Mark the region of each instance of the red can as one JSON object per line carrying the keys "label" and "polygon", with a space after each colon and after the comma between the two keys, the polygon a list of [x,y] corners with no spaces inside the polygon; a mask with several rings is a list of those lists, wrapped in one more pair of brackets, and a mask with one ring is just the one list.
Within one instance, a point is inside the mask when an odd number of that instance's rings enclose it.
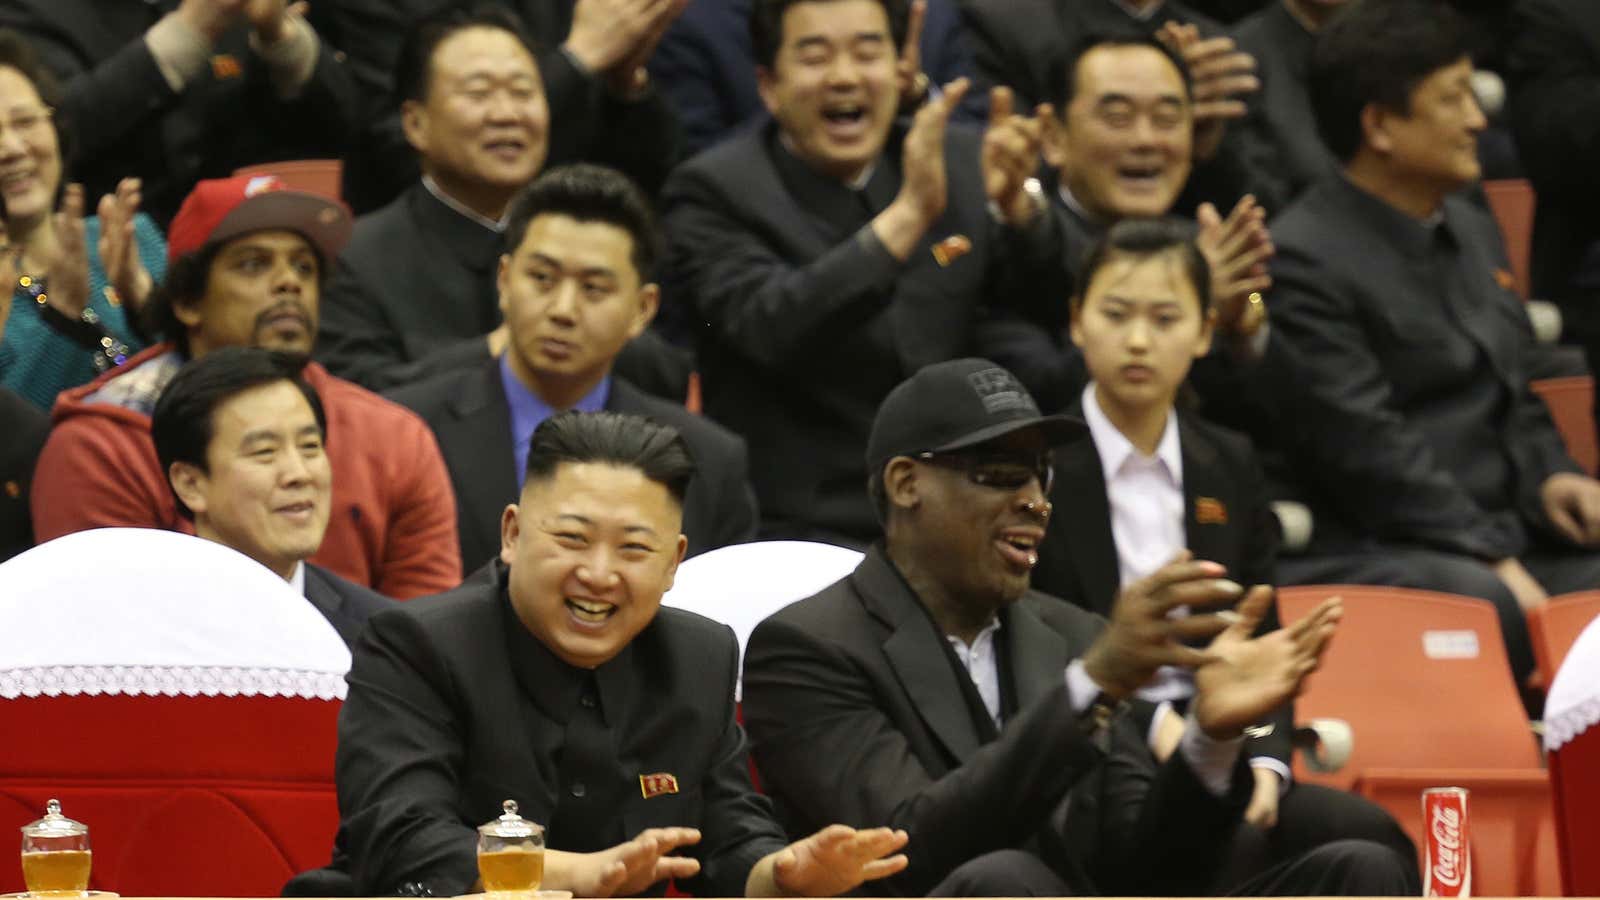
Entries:
{"label": "red can", "polygon": [[1459,787],[1428,788],[1422,792],[1423,824],[1425,833],[1424,866],[1424,897],[1471,897],[1471,867],[1469,833],[1468,790]]}

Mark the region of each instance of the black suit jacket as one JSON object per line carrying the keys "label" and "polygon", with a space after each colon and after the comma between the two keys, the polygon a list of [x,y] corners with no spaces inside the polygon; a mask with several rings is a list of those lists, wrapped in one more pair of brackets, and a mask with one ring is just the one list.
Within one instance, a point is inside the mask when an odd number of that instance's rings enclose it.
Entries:
{"label": "black suit jacket", "polygon": [[761,776],[791,834],[831,822],[904,828],[910,833],[908,870],[873,887],[903,895],[923,895],[960,864],[1003,848],[1036,847],[1079,892],[1148,895],[1204,892],[1248,793],[1249,776],[1235,775],[1231,796],[1219,799],[1207,792],[1178,753],[1158,769],[1130,715],[1114,720],[1109,754],[1096,746],[1073,713],[1064,680],[1065,666],[1089,647],[1104,624],[1098,617],[1033,591],[1005,610],[997,643],[1003,694],[1010,694],[1012,710],[997,736],[983,734],[976,695],[928,613],[881,549],[875,545],[854,573],[820,593],[774,614],[755,629],[746,652],[742,706]]}
{"label": "black suit jacket", "polygon": [[304,565],[304,596],[329,622],[348,646],[353,646],[370,616],[394,605],[394,601],[368,588],[348,581],[323,568],[308,563]]}
{"label": "black suit jacket", "polygon": [[1593,161],[1600,158],[1600,132],[1593,124],[1600,121],[1600,6],[1587,0],[1525,0],[1517,5],[1508,56],[1511,95],[1508,107],[1520,156],[1538,193],[1532,256],[1532,290],[1540,297],[1576,301],[1567,308],[1592,332],[1600,320],[1593,310],[1593,291],[1600,276],[1600,258],[1591,258],[1588,285],[1573,284],[1585,254],[1600,247],[1600,179],[1595,176]]}
{"label": "black suit jacket", "polygon": [[[563,664],[532,636],[511,608],[506,586],[509,570],[495,562],[491,571],[446,594],[407,602],[373,616],[354,650],[349,692],[340,715],[335,775],[342,819],[333,864],[352,875],[358,896],[387,896],[403,884],[419,881],[440,897],[466,893],[476,880],[475,827],[500,816],[502,801],[515,798],[524,817],[543,824],[601,795],[617,797],[615,808],[593,810],[595,825],[588,834],[550,829],[548,847],[582,850],[624,842],[648,827],[688,826],[702,829],[702,842],[677,852],[700,859],[702,872],[684,886],[698,896],[740,896],[753,863],[785,845],[766,800],[750,787],[744,735],[735,718],[733,693],[739,655],[729,628],[687,612],[664,607],[621,653],[589,674]],[[618,763],[609,775],[582,787],[562,779],[562,752],[578,723],[592,723],[602,718]],[[677,792],[645,797],[641,775],[675,775]]]}
{"label": "black suit jacket", "polygon": [[[459,510],[458,518],[462,557],[469,572],[499,554],[501,514],[507,504],[516,502],[517,487],[509,408],[497,359],[393,392],[389,397],[419,414],[434,431],[452,479]],[[683,524],[690,555],[753,538],[757,520],[756,504],[746,476],[748,469],[744,442],[712,421],[692,414],[682,407],[644,393],[614,375],[606,407],[612,411],[646,416],[679,429],[698,467],[684,503]]]}
{"label": "black suit jacket", "polygon": [[[897,129],[861,195],[809,169],[781,147],[774,124],[718,145],[676,170],[664,192],[664,226],[670,240],[663,284],[667,304],[692,305],[704,327],[699,359],[706,413],[744,437],[756,464],[754,479],[767,533],[865,544],[879,531],[864,490],[866,438],[879,403],[895,385],[924,365],[970,354],[973,328],[984,303],[1005,303],[1041,316],[1064,297],[1053,222],[1046,221],[1024,234],[999,225],[990,216],[981,179],[978,134],[951,126],[945,148],[949,201],[945,212],[904,263],[896,261],[865,226],[898,191],[901,131]],[[931,253],[932,244],[958,233],[971,239],[971,250],[943,268]]]}
{"label": "black suit jacket", "polygon": [[1494,561],[1519,554],[1527,547],[1529,527],[1549,529],[1538,494],[1545,479],[1557,471],[1577,472],[1541,400],[1529,389],[1527,365],[1534,343],[1523,304],[1495,275],[1503,256],[1495,222],[1461,195],[1446,198],[1439,226],[1424,226],[1338,175],[1311,188],[1271,224],[1276,253],[1269,304],[1273,342],[1282,344],[1261,378],[1276,391],[1284,423],[1256,440],[1273,439],[1287,446],[1296,481],[1317,515],[1313,547],[1337,552],[1371,540],[1420,545]]}
{"label": "black suit jacket", "polygon": [[49,416],[14,392],[0,388],[0,429],[8,436],[0,445],[0,563],[30,548],[34,545],[32,524],[29,509],[29,490],[36,461],[48,435],[50,424]]}
{"label": "black suit jacket", "polygon": [[[600,82],[558,49],[571,29],[574,0],[489,0],[489,5],[501,7],[523,25],[539,50],[536,56],[550,110],[551,130],[545,168],[583,160],[620,169],[653,196],[680,155],[677,124],[669,104],[653,88],[634,101],[617,100]],[[359,214],[383,206],[411,184],[419,174],[415,157],[399,126],[399,101],[393,96],[395,71],[404,37],[416,23],[449,8],[471,9],[482,4],[473,0],[340,0],[322,14],[337,46],[348,55],[350,68],[365,98],[364,134],[346,171],[346,195]]]}
{"label": "black suit jacket", "polygon": [[[1275,563],[1281,532],[1271,508],[1264,475],[1248,438],[1181,412],[1178,419],[1182,464],[1185,539],[1195,558],[1216,562],[1227,568],[1229,578],[1245,586],[1276,584]],[[1092,435],[1056,450],[1056,479],[1050,495],[1056,514],[1041,546],[1031,582],[1034,588],[1106,617],[1120,589],[1120,569],[1102,463]],[[1289,765],[1292,718],[1292,703],[1271,719],[1274,729],[1268,737],[1252,740],[1248,755],[1273,757]],[[1263,632],[1278,628],[1276,604],[1260,625]]]}
{"label": "black suit jacket", "polygon": [[173,0],[129,4],[118,0],[0,0],[0,26],[20,31],[66,85],[61,114],[76,142],[74,177],[83,181],[91,204],[123,177],[136,176],[143,180],[143,208],[165,226],[197,179],[228,176],[236,167],[273,160],[341,156],[356,115],[355,87],[324,40],[311,79],[293,101],[280,101],[269,82],[267,70],[248,45],[246,24],[230,30],[214,49],[211,64],[178,94],[170,89],[143,39],[144,32],[179,3]]}
{"label": "black suit jacket", "polygon": [[1308,79],[1315,36],[1290,13],[1283,0],[1273,0],[1267,6],[1236,25],[1235,36],[1240,48],[1256,58],[1261,90],[1247,99],[1249,110],[1246,120],[1235,127],[1243,130],[1248,161],[1258,182],[1274,182],[1271,193],[1263,198],[1271,215],[1281,210],[1271,203],[1285,204],[1311,184],[1336,171],[1336,162],[1319,135],[1312,110]]}

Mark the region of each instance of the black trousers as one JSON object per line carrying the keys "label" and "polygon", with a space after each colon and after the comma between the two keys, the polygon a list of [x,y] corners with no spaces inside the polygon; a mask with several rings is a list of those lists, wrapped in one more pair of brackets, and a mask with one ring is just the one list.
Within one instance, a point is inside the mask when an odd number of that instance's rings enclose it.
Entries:
{"label": "black trousers", "polygon": [[[1278,824],[1268,831],[1240,823],[1213,883],[1193,885],[1192,893],[1199,896],[1415,896],[1421,892],[1416,852],[1413,843],[1385,811],[1361,797],[1319,786],[1295,784],[1280,799]],[[1055,871],[1039,857],[1027,851],[1011,849],[988,853],[959,866],[928,894],[935,897],[989,897],[1082,896],[1091,894],[1074,875]],[[1140,860],[1140,864],[1161,865],[1161,860]]]}

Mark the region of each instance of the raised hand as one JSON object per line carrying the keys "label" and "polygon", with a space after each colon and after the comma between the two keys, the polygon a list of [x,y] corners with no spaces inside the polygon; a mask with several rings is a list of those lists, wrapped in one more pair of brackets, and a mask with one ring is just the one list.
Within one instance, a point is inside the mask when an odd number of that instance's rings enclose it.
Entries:
{"label": "raised hand", "polygon": [[563,46],[594,74],[632,80],[637,67],[642,66],[669,25],[686,6],[685,0],[576,0],[573,11],[573,23]]}
{"label": "raised hand", "polygon": [[60,254],[51,266],[47,287],[47,302],[69,318],[78,320],[87,306],[89,289],[88,256],[85,235],[84,212],[84,188],[79,182],[66,185],[60,207],[52,219],[52,226],[55,230]]}
{"label": "raised hand", "polygon": [[902,184],[896,198],[872,223],[874,231],[887,250],[897,259],[906,260],[926,232],[945,210],[948,197],[944,148],[946,132],[951,114],[969,88],[971,82],[963,78],[946,85],[940,95],[920,108],[914,117],[902,149]]}
{"label": "raised hand", "polygon": [[569,890],[577,897],[597,898],[638,895],[651,885],[666,879],[691,877],[699,872],[699,862],[692,858],[669,855],[676,849],[699,842],[702,834],[694,828],[655,828],[645,830],[633,839],[605,850],[587,854],[547,852],[545,886],[552,889]]}
{"label": "raised hand", "polygon": [[102,196],[97,211],[101,229],[97,249],[109,283],[119,299],[136,311],[141,309],[153,286],[152,278],[145,267],[138,251],[134,219],[141,201],[141,181],[136,178],[125,178],[118,183],[114,193]]}
{"label": "raised hand", "polygon": [[1195,668],[1214,661],[1213,653],[1185,645],[1184,641],[1209,638],[1230,627],[1230,618],[1215,614],[1198,614],[1172,618],[1168,614],[1176,608],[1205,609],[1232,604],[1244,593],[1240,585],[1225,578],[1226,569],[1215,562],[1192,560],[1188,551],[1183,551],[1158,570],[1122,589],[1114,602],[1107,627],[1083,656],[1086,672],[1102,690],[1116,698],[1126,697],[1145,684],[1160,667],[1168,665]]}
{"label": "raised hand", "polygon": [[[4,220],[0,218],[0,285],[16,286],[18,276],[16,248],[13,247]],[[13,303],[8,302],[0,302],[0,338],[3,338],[6,323]]]}
{"label": "raised hand", "polygon": [[1196,217],[1199,228],[1197,243],[1210,266],[1213,303],[1217,313],[1217,327],[1231,332],[1241,325],[1250,294],[1265,292],[1273,284],[1266,265],[1275,250],[1265,223],[1265,211],[1251,195],[1245,195],[1224,220],[1212,204],[1206,202],[1200,206]]}
{"label": "raised hand", "polygon": [[903,108],[911,108],[922,102],[928,91],[928,77],[921,71],[920,52],[920,43],[926,11],[926,0],[913,0],[909,10],[907,36],[899,54],[896,69],[897,88]]}
{"label": "raised hand", "polygon": [[1242,98],[1259,90],[1261,84],[1255,74],[1256,62],[1251,55],[1238,49],[1233,39],[1225,36],[1202,38],[1196,26],[1167,21],[1156,36],[1183,59],[1189,71],[1194,105],[1194,132],[1193,155],[1197,161],[1208,161],[1216,154],[1228,123],[1246,116],[1247,106]]}
{"label": "raised hand", "polygon": [[1023,226],[1031,223],[1040,211],[1024,190],[1025,183],[1038,169],[1045,124],[1054,115],[1050,104],[1040,104],[1032,117],[1015,114],[1013,93],[1007,87],[995,87],[990,93],[990,115],[982,146],[981,163],[986,194],[999,208],[1010,226]]}
{"label": "raised hand", "polygon": [[1201,729],[1214,740],[1236,739],[1249,726],[1300,692],[1305,677],[1315,670],[1342,614],[1342,600],[1330,597],[1299,622],[1257,637],[1252,636],[1274,599],[1270,586],[1255,586],[1239,604],[1235,620],[1213,639],[1207,650],[1210,660],[1196,669],[1193,713]]}
{"label": "raised hand", "polygon": [[[907,856],[897,852],[907,844],[908,836],[905,831],[883,828],[859,830],[836,823],[790,845],[773,857],[772,882],[778,892],[785,896],[831,897],[853,889],[864,882],[884,878],[903,870],[908,864]],[[749,896],[758,896],[763,885],[746,885]]]}

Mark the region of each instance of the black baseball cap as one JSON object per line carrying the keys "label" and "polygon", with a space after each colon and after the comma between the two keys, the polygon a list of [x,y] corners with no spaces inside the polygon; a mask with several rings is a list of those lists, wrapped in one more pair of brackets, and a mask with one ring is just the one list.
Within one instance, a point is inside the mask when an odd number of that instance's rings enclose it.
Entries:
{"label": "black baseball cap", "polygon": [[1082,419],[1068,415],[1043,416],[1028,391],[1010,371],[991,361],[979,358],[964,358],[928,365],[894,388],[878,408],[869,437],[866,459],[869,470],[877,473],[891,457],[928,452],[949,452],[973,447],[1024,429],[1037,430],[1051,446],[1067,444],[1088,431]]}

